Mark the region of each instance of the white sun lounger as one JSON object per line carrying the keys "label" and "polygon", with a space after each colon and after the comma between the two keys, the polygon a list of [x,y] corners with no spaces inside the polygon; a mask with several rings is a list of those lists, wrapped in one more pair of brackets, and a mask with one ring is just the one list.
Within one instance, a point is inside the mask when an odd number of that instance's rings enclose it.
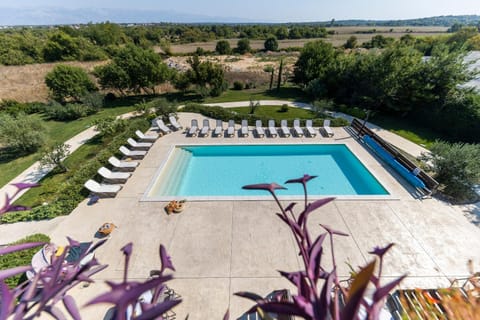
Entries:
{"label": "white sun lounger", "polygon": [[149,142],[138,142],[131,138],[129,138],[128,137],[127,142],[134,150],[145,150],[150,148],[153,144]]}
{"label": "white sun lounger", "polygon": [[131,173],[123,172],[113,172],[108,169],[104,167],[100,167],[97,172],[100,175],[104,178],[106,183],[125,183],[127,179],[131,176]]}
{"label": "white sun lounger", "polygon": [[235,124],[234,120],[229,120],[227,130],[227,136],[229,137],[233,137],[235,134]]}
{"label": "white sun lounger", "polygon": [[188,132],[188,135],[191,136],[196,136],[199,129],[198,128],[198,121],[196,119],[192,119],[191,122],[191,126]]}
{"label": "white sun lounger", "polygon": [[328,137],[330,137],[334,136],[334,132],[333,131],[330,127],[330,121],[329,119],[325,119],[323,124],[323,128],[326,133]]}
{"label": "white sun lounger", "polygon": [[134,159],[141,159],[145,156],[147,152],[146,151],[136,150],[134,151],[130,150],[124,146],[121,146],[119,149],[122,154],[127,157]]}
{"label": "white sun lounger", "polygon": [[248,120],[242,120],[241,125],[241,133],[243,137],[245,137],[249,135],[248,122]]}
{"label": "white sun lounger", "polygon": [[208,119],[204,119],[203,121],[203,125],[200,134],[204,137],[208,136],[208,135],[210,131],[210,123]]}
{"label": "white sun lounger", "polygon": [[265,135],[265,133],[262,125],[262,121],[260,120],[256,120],[256,125],[255,129],[258,137],[262,137],[262,139]]}
{"label": "white sun lounger", "polygon": [[108,161],[117,171],[134,171],[135,169],[139,164],[139,162],[133,161],[121,161],[115,157],[113,156],[109,158]]}
{"label": "white sun lounger", "polygon": [[158,134],[152,134],[146,135],[139,130],[136,130],[135,134],[136,134],[138,138],[142,141],[150,141],[152,142],[157,140],[159,136]]}
{"label": "white sun lounger", "polygon": [[177,121],[176,117],[174,115],[170,115],[172,116],[169,116],[169,120],[171,125],[175,130],[179,130],[183,128]]}
{"label": "white sun lounger", "polygon": [[221,119],[217,119],[216,122],[216,126],[214,130],[213,135],[217,136],[221,136],[223,132],[223,121]]}
{"label": "white sun lounger", "polygon": [[100,197],[114,197],[122,187],[121,185],[111,184],[99,184],[99,183],[95,181],[90,179],[84,185],[88,190],[94,194],[99,196]]}
{"label": "white sun lounger", "polygon": [[309,120],[306,120],[306,129],[310,137],[315,137],[316,135],[315,129],[313,127],[313,122],[310,118]]}
{"label": "white sun lounger", "polygon": [[171,129],[167,127],[164,123],[162,119],[157,119],[156,118],[155,123],[159,129],[161,131],[166,134],[170,133],[171,131]]}
{"label": "white sun lounger", "polygon": [[285,137],[289,137],[290,135],[290,131],[287,125],[287,120],[281,120],[281,129],[282,133]]}
{"label": "white sun lounger", "polygon": [[293,127],[296,135],[297,137],[301,137],[305,134],[300,126],[300,121],[299,119],[295,119],[293,123]]}
{"label": "white sun lounger", "polygon": [[268,130],[271,137],[277,137],[278,135],[275,125],[275,121],[273,120],[269,120],[268,123]]}

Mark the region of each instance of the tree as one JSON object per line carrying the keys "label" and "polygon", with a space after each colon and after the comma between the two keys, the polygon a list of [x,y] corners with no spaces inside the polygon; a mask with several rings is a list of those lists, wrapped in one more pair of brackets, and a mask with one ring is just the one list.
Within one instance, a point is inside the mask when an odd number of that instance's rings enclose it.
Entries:
{"label": "tree", "polygon": [[278,92],[280,89],[282,79],[283,63],[283,59],[281,59],[280,62],[280,64],[278,72],[277,90]]}
{"label": "tree", "polygon": [[109,64],[95,68],[95,73],[99,79],[102,88],[107,88],[119,90],[123,94],[129,91],[139,94],[142,90],[151,93],[155,93],[155,86],[172,78],[172,72],[165,63],[162,62],[160,56],[151,50],[143,49],[132,45],[128,45],[120,49]]}
{"label": "tree", "polygon": [[191,69],[187,71],[186,76],[189,82],[197,86],[197,91],[203,96],[209,95],[216,96],[220,95],[228,86],[228,85],[224,79],[224,72],[223,68],[219,65],[214,64],[208,61],[206,62],[200,62],[199,57],[196,55],[191,58],[188,61],[191,67]]}
{"label": "tree", "polygon": [[45,60],[49,62],[58,61],[76,60],[79,56],[80,50],[73,37],[65,33],[60,31],[52,35],[47,42],[43,50],[43,56]]}
{"label": "tree", "polygon": [[275,37],[271,36],[272,37],[267,38],[265,42],[264,41],[264,46],[265,50],[270,51],[277,51],[279,46],[278,43],[277,39]]}
{"label": "tree", "polygon": [[328,73],[328,71],[332,69],[335,59],[335,50],[331,44],[320,41],[306,43],[302,50],[300,56],[294,66],[294,82],[301,84],[307,84],[312,80],[318,78],[323,80]]}
{"label": "tree", "polygon": [[231,49],[230,44],[227,40],[221,40],[217,42],[215,50],[218,54],[222,55],[226,55],[231,53]]}
{"label": "tree", "polygon": [[344,45],[342,46],[346,49],[353,49],[357,47],[358,45],[357,37],[353,36],[350,36],[346,41]]}
{"label": "tree", "polygon": [[248,38],[242,38],[244,39],[240,39],[237,43],[237,52],[240,54],[244,54],[251,51],[250,42]]}
{"label": "tree", "polygon": [[26,115],[21,113],[14,117],[6,113],[0,114],[0,141],[2,145],[10,149],[11,152],[20,155],[32,153],[38,150],[45,142],[45,128],[41,122]]}
{"label": "tree", "polygon": [[49,148],[44,152],[41,158],[40,163],[42,167],[50,167],[57,168],[59,172],[63,173],[69,171],[64,162],[65,158],[70,154],[70,145],[61,143]]}
{"label": "tree", "polygon": [[431,169],[435,174],[435,179],[441,184],[444,193],[458,200],[466,200],[474,198],[474,194],[473,187],[480,182],[480,162],[477,160],[480,159],[480,145],[476,144],[450,143],[438,141],[431,148],[431,153],[422,155],[421,160],[431,164]]}
{"label": "tree", "polygon": [[58,65],[46,75],[45,82],[47,86],[50,90],[51,94],[54,99],[63,103],[69,100],[78,101],[89,92],[96,90],[96,86],[90,79],[87,74],[82,68],[73,66],[63,65]]}

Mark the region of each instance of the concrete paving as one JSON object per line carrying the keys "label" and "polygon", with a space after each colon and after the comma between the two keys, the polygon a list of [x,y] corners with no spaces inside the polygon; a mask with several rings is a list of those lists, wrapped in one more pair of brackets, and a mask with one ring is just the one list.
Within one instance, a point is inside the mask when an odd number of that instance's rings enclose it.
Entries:
{"label": "concrete paving", "polygon": [[[347,232],[351,236],[337,238],[334,244],[339,275],[347,277],[350,271],[349,265],[356,267],[373,259],[368,253],[374,246],[382,246],[392,242],[397,243],[385,258],[383,282],[406,273],[408,277],[401,286],[430,288],[449,285],[449,279],[468,275],[467,261],[471,259],[476,266],[480,265],[480,232],[458,210],[435,199],[423,199],[403,180],[366,149],[343,128],[334,128],[334,138],[317,137],[313,138],[256,138],[251,134],[245,138],[186,137],[183,130],[169,134],[158,139],[115,199],[103,199],[90,207],[85,200],[68,216],[50,221],[48,230],[42,229],[55,243],[65,244],[67,235],[81,241],[91,240],[99,226],[106,222],[112,222],[118,226],[104,246],[98,249],[96,256],[103,263],[108,263],[110,267],[96,276],[97,282],[86,288],[77,288],[73,292],[80,305],[105,290],[104,280],[120,281],[123,274],[123,259],[120,248],[131,240],[134,244],[129,273],[132,278],[145,280],[150,270],[159,268],[158,246],[165,245],[176,268],[175,279],[168,285],[182,296],[183,302],[174,309],[179,320],[189,315],[189,319],[220,319],[228,308],[235,319],[252,305],[249,301],[233,296],[233,292],[249,290],[264,295],[276,289],[289,288],[289,283],[280,277],[277,270],[296,271],[302,267],[292,235],[275,214],[278,210],[274,201],[187,201],[185,212],[167,216],[163,208],[167,203],[141,201],[147,188],[171,147],[176,144],[228,144],[315,143],[322,144],[345,143],[393,196],[388,200],[335,200],[311,215],[308,226],[314,236],[322,232],[319,223]],[[0,225],[0,243],[6,243],[19,238],[30,228],[23,224]],[[80,309],[86,319],[98,319],[110,306],[100,305]],[[201,120],[203,116],[187,113],[179,113],[181,123],[187,127],[193,117]],[[330,256],[326,253],[324,260],[327,267],[331,266]]]}

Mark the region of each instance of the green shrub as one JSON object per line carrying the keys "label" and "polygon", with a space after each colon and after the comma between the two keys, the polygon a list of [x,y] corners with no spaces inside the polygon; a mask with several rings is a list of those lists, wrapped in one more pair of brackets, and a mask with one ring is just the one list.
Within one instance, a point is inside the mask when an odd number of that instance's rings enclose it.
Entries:
{"label": "green shrub", "polygon": [[365,119],[366,117],[366,112],[363,110],[357,107],[349,107],[345,105],[339,105],[337,108],[337,110],[341,112],[352,116],[361,119]]}
{"label": "green shrub", "polygon": [[244,85],[243,82],[239,81],[234,81],[233,85],[233,89],[236,90],[242,90],[244,89]]}
{"label": "green shrub", "polygon": [[[5,255],[0,255],[0,270],[3,270],[19,266],[25,266],[31,264],[31,260],[33,256],[39,249],[39,247],[29,249],[15,252]],[[11,244],[19,244],[31,242],[42,242],[49,243],[51,238],[43,234],[35,234],[26,237]],[[12,288],[24,281],[21,280],[26,278],[21,274],[5,279],[5,283],[11,288]]]}
{"label": "green shrub", "polygon": [[28,154],[36,151],[45,143],[45,128],[42,123],[27,116],[23,113],[20,113],[16,116],[12,116],[8,114],[0,114],[0,142],[12,151],[14,151],[20,154]]}
{"label": "green shrub", "polygon": [[26,102],[28,103],[19,102],[15,100],[8,99],[6,100],[0,100],[0,110],[15,116],[21,113],[30,114],[44,111],[44,104],[39,102]]}
{"label": "green shrub", "polygon": [[422,155],[420,159],[430,164],[431,168],[435,175],[435,179],[441,184],[441,191],[455,200],[459,201],[474,200],[476,196],[473,189],[475,185],[480,184],[480,144],[475,144],[451,143],[436,141],[431,148],[431,153]]}
{"label": "green shrub", "polygon": [[288,112],[289,108],[287,104],[284,104],[280,107],[279,112],[285,113],[286,112]]}
{"label": "green shrub", "polygon": [[99,110],[97,108],[91,107],[81,104],[70,104],[62,105],[57,103],[53,103],[45,109],[45,113],[50,119],[60,121],[68,121],[75,120],[95,113]]}

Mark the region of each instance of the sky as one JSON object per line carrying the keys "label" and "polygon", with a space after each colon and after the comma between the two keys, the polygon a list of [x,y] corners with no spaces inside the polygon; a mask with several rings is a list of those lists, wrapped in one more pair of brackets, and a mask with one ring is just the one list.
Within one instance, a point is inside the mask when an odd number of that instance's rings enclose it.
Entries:
{"label": "sky", "polygon": [[480,0],[339,0],[214,0],[177,0],[171,1],[159,0],[27,0],[0,0],[0,7],[9,8],[59,7],[68,9],[81,8],[111,8],[171,11],[178,13],[192,14],[216,17],[232,17],[246,19],[250,21],[279,22],[317,21],[356,19],[366,19],[383,20],[416,18],[447,15],[480,14]]}

